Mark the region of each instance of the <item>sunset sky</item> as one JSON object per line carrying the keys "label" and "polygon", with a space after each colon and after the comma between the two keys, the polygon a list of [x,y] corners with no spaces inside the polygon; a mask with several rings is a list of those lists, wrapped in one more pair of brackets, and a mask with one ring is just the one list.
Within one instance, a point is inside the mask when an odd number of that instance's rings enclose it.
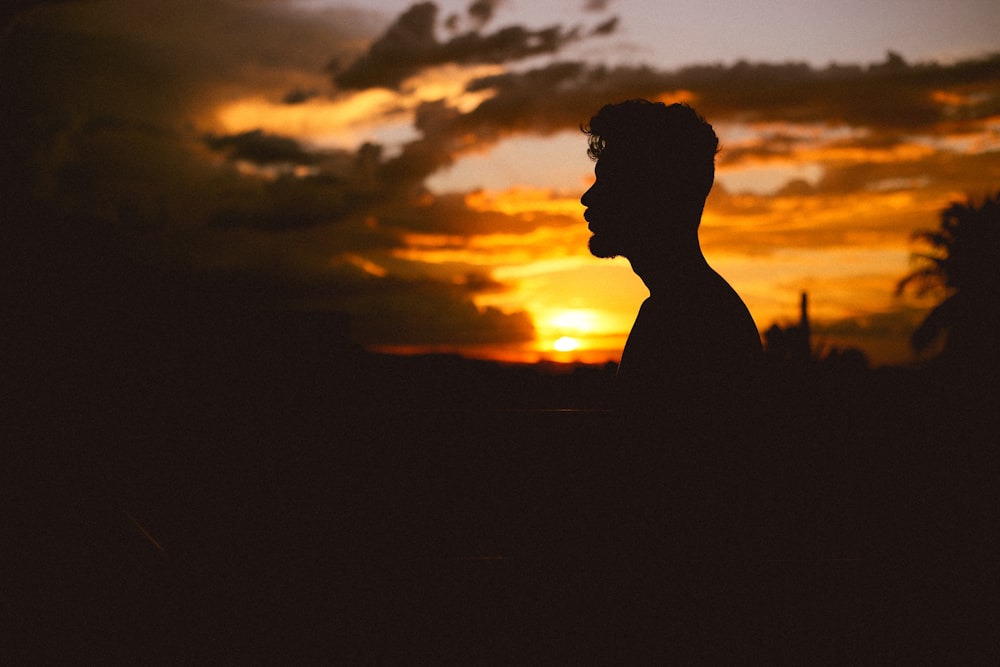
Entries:
{"label": "sunset sky", "polygon": [[662,0],[509,0],[420,3],[390,0],[98,0],[22,4],[6,21],[0,47],[6,151],[25,195],[84,225],[108,225],[141,263],[202,276],[233,277],[231,299],[292,308],[347,312],[355,341],[377,350],[436,350],[512,360],[615,361],[646,290],[625,261],[591,258],[579,198],[594,178],[580,126],[604,103],[635,97],[687,102],[713,124],[723,146],[700,233],[707,259],[742,295],[761,330],[796,320],[800,292],[808,290],[817,345],[861,347],[875,364],[908,362],[907,338],[930,304],[893,291],[910,267],[913,231],[933,227],[947,203],[1000,191],[1000,4],[993,0],[806,0],[673,2]]}

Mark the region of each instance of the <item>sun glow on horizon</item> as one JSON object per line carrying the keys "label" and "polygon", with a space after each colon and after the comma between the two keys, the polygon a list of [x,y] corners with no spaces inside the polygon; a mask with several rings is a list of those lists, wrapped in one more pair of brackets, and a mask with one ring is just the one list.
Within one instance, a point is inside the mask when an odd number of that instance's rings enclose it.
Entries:
{"label": "sun glow on horizon", "polygon": [[546,323],[549,327],[564,330],[574,331],[582,333],[589,333],[594,331],[599,328],[599,324],[601,313],[593,309],[576,308],[560,310],[555,312],[548,317]]}
{"label": "sun glow on horizon", "polygon": [[553,349],[559,352],[571,352],[577,349],[580,345],[579,341],[572,337],[564,336],[557,339],[553,344]]}
{"label": "sun glow on horizon", "polygon": [[591,357],[595,355],[608,359],[615,358],[620,351],[622,341],[627,332],[615,318],[599,308],[584,308],[550,309],[540,308],[532,312],[537,336],[535,348],[544,355],[554,351],[559,359],[567,353],[586,354]]}

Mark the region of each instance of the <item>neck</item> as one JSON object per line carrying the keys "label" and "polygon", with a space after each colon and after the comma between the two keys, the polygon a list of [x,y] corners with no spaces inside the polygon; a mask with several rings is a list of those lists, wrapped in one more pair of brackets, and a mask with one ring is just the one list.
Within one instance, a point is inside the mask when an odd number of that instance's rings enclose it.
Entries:
{"label": "neck", "polygon": [[628,258],[634,271],[640,278],[653,296],[673,291],[682,286],[702,279],[706,272],[712,270],[702,252],[696,235],[685,242],[678,243],[676,238],[669,246],[669,250],[661,248],[651,247]]}

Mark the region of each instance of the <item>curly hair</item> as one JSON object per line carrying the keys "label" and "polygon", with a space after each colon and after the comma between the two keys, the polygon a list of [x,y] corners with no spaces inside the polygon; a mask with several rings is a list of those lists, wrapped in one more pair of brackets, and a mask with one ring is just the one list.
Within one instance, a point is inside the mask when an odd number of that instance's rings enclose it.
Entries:
{"label": "curly hair", "polygon": [[581,130],[588,135],[588,155],[594,160],[599,160],[609,144],[624,149],[638,165],[663,178],[666,184],[673,184],[672,190],[682,189],[694,196],[706,197],[714,182],[714,159],[719,150],[719,141],[712,127],[688,105],[677,103],[668,106],[661,102],[654,103],[644,99],[634,99],[602,107]]}

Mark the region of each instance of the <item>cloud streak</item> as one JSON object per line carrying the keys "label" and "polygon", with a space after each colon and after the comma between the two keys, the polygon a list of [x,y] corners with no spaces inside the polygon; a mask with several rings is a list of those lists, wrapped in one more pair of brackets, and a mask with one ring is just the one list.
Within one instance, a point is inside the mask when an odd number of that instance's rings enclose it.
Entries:
{"label": "cloud streak", "polygon": [[712,121],[758,122],[817,123],[862,128],[881,135],[942,129],[982,130],[984,123],[1000,114],[1000,54],[948,65],[933,63],[909,65],[891,53],[885,62],[864,67],[833,65],[820,69],[804,64],[737,63],[733,65],[692,66],[668,72],[644,66],[607,67],[576,62],[556,62],[524,72],[510,72],[471,81],[469,90],[491,90],[495,94],[472,113],[458,121],[470,130],[499,128],[548,130],[571,129],[594,112],[594,100],[619,100],[633,98],[686,98]]}
{"label": "cloud streak", "polygon": [[[365,54],[341,70],[338,60],[329,66],[334,83],[342,90],[357,90],[374,87],[383,87],[398,90],[406,80],[424,69],[448,63],[463,64],[497,64],[514,62],[536,56],[554,54],[567,45],[581,39],[580,29],[555,26],[534,30],[518,25],[508,26],[486,35],[475,29],[440,42],[435,34],[439,8],[432,1],[414,5],[400,16],[379,39],[372,44]],[[495,2],[474,2],[468,10],[482,25],[491,18]],[[605,22],[595,30],[595,34],[610,34],[616,25],[612,22]]]}

